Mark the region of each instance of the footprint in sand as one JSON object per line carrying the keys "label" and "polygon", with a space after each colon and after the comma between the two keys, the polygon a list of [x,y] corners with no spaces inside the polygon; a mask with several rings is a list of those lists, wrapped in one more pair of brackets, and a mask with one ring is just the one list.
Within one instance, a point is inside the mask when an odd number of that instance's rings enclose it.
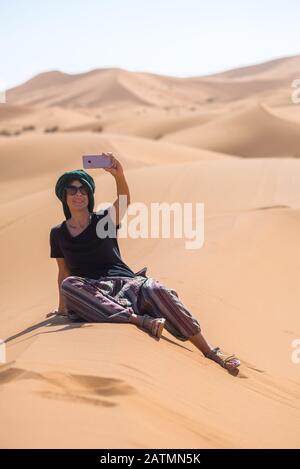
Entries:
{"label": "footprint in sand", "polygon": [[57,399],[75,402],[80,402],[97,406],[111,407],[119,404],[117,402],[102,398],[109,398],[113,396],[123,396],[132,394],[136,392],[135,388],[120,379],[87,375],[80,375],[55,371],[39,373],[16,368],[11,368],[0,373],[0,385],[9,383],[18,380],[37,380],[42,383],[42,389],[35,392],[45,398]]}

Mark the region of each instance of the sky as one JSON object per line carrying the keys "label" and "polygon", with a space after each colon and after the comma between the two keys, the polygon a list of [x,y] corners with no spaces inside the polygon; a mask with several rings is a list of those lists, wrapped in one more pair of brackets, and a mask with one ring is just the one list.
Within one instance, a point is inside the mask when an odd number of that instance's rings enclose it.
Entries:
{"label": "sky", "polygon": [[73,74],[85,72],[98,68],[108,68],[115,67],[133,71],[146,72],[179,77],[191,77],[207,75],[230,69],[259,63],[278,58],[300,54],[300,0],[294,0],[139,0],[25,0],[0,0],[0,81],[5,89],[21,84],[39,73],[55,70]]}

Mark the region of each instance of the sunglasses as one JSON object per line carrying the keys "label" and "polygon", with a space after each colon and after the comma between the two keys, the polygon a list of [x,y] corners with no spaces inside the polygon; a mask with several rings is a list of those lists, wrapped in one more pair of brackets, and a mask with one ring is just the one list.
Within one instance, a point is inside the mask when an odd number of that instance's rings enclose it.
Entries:
{"label": "sunglasses", "polygon": [[70,185],[66,186],[66,191],[68,195],[73,195],[77,194],[77,190],[78,191],[83,195],[88,195],[88,191],[86,187],[84,186],[80,186],[78,187],[73,185]]}

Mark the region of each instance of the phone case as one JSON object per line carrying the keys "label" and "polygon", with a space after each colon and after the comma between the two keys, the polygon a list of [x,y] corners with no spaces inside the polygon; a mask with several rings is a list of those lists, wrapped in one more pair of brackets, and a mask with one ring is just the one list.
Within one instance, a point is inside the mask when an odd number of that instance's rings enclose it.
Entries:
{"label": "phone case", "polygon": [[84,155],[82,156],[83,164],[83,168],[110,168],[112,165],[112,161],[110,156],[99,154],[101,155]]}

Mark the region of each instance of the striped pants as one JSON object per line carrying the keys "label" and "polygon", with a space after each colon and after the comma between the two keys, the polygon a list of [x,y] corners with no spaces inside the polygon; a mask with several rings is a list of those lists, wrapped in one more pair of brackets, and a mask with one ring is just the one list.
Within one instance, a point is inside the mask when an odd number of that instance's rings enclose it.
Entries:
{"label": "striped pants", "polygon": [[64,279],[61,285],[61,291],[63,295],[66,308],[71,317],[77,317],[81,320],[88,322],[107,322],[126,323],[130,322],[130,316],[134,313],[140,315],[148,314],[154,318],[166,318],[165,327],[173,336],[184,342],[201,331],[200,325],[180,300],[176,291],[163,285],[157,280],[151,277],[137,275],[133,278],[127,277],[102,277],[98,280],[76,276],[70,276]]}

